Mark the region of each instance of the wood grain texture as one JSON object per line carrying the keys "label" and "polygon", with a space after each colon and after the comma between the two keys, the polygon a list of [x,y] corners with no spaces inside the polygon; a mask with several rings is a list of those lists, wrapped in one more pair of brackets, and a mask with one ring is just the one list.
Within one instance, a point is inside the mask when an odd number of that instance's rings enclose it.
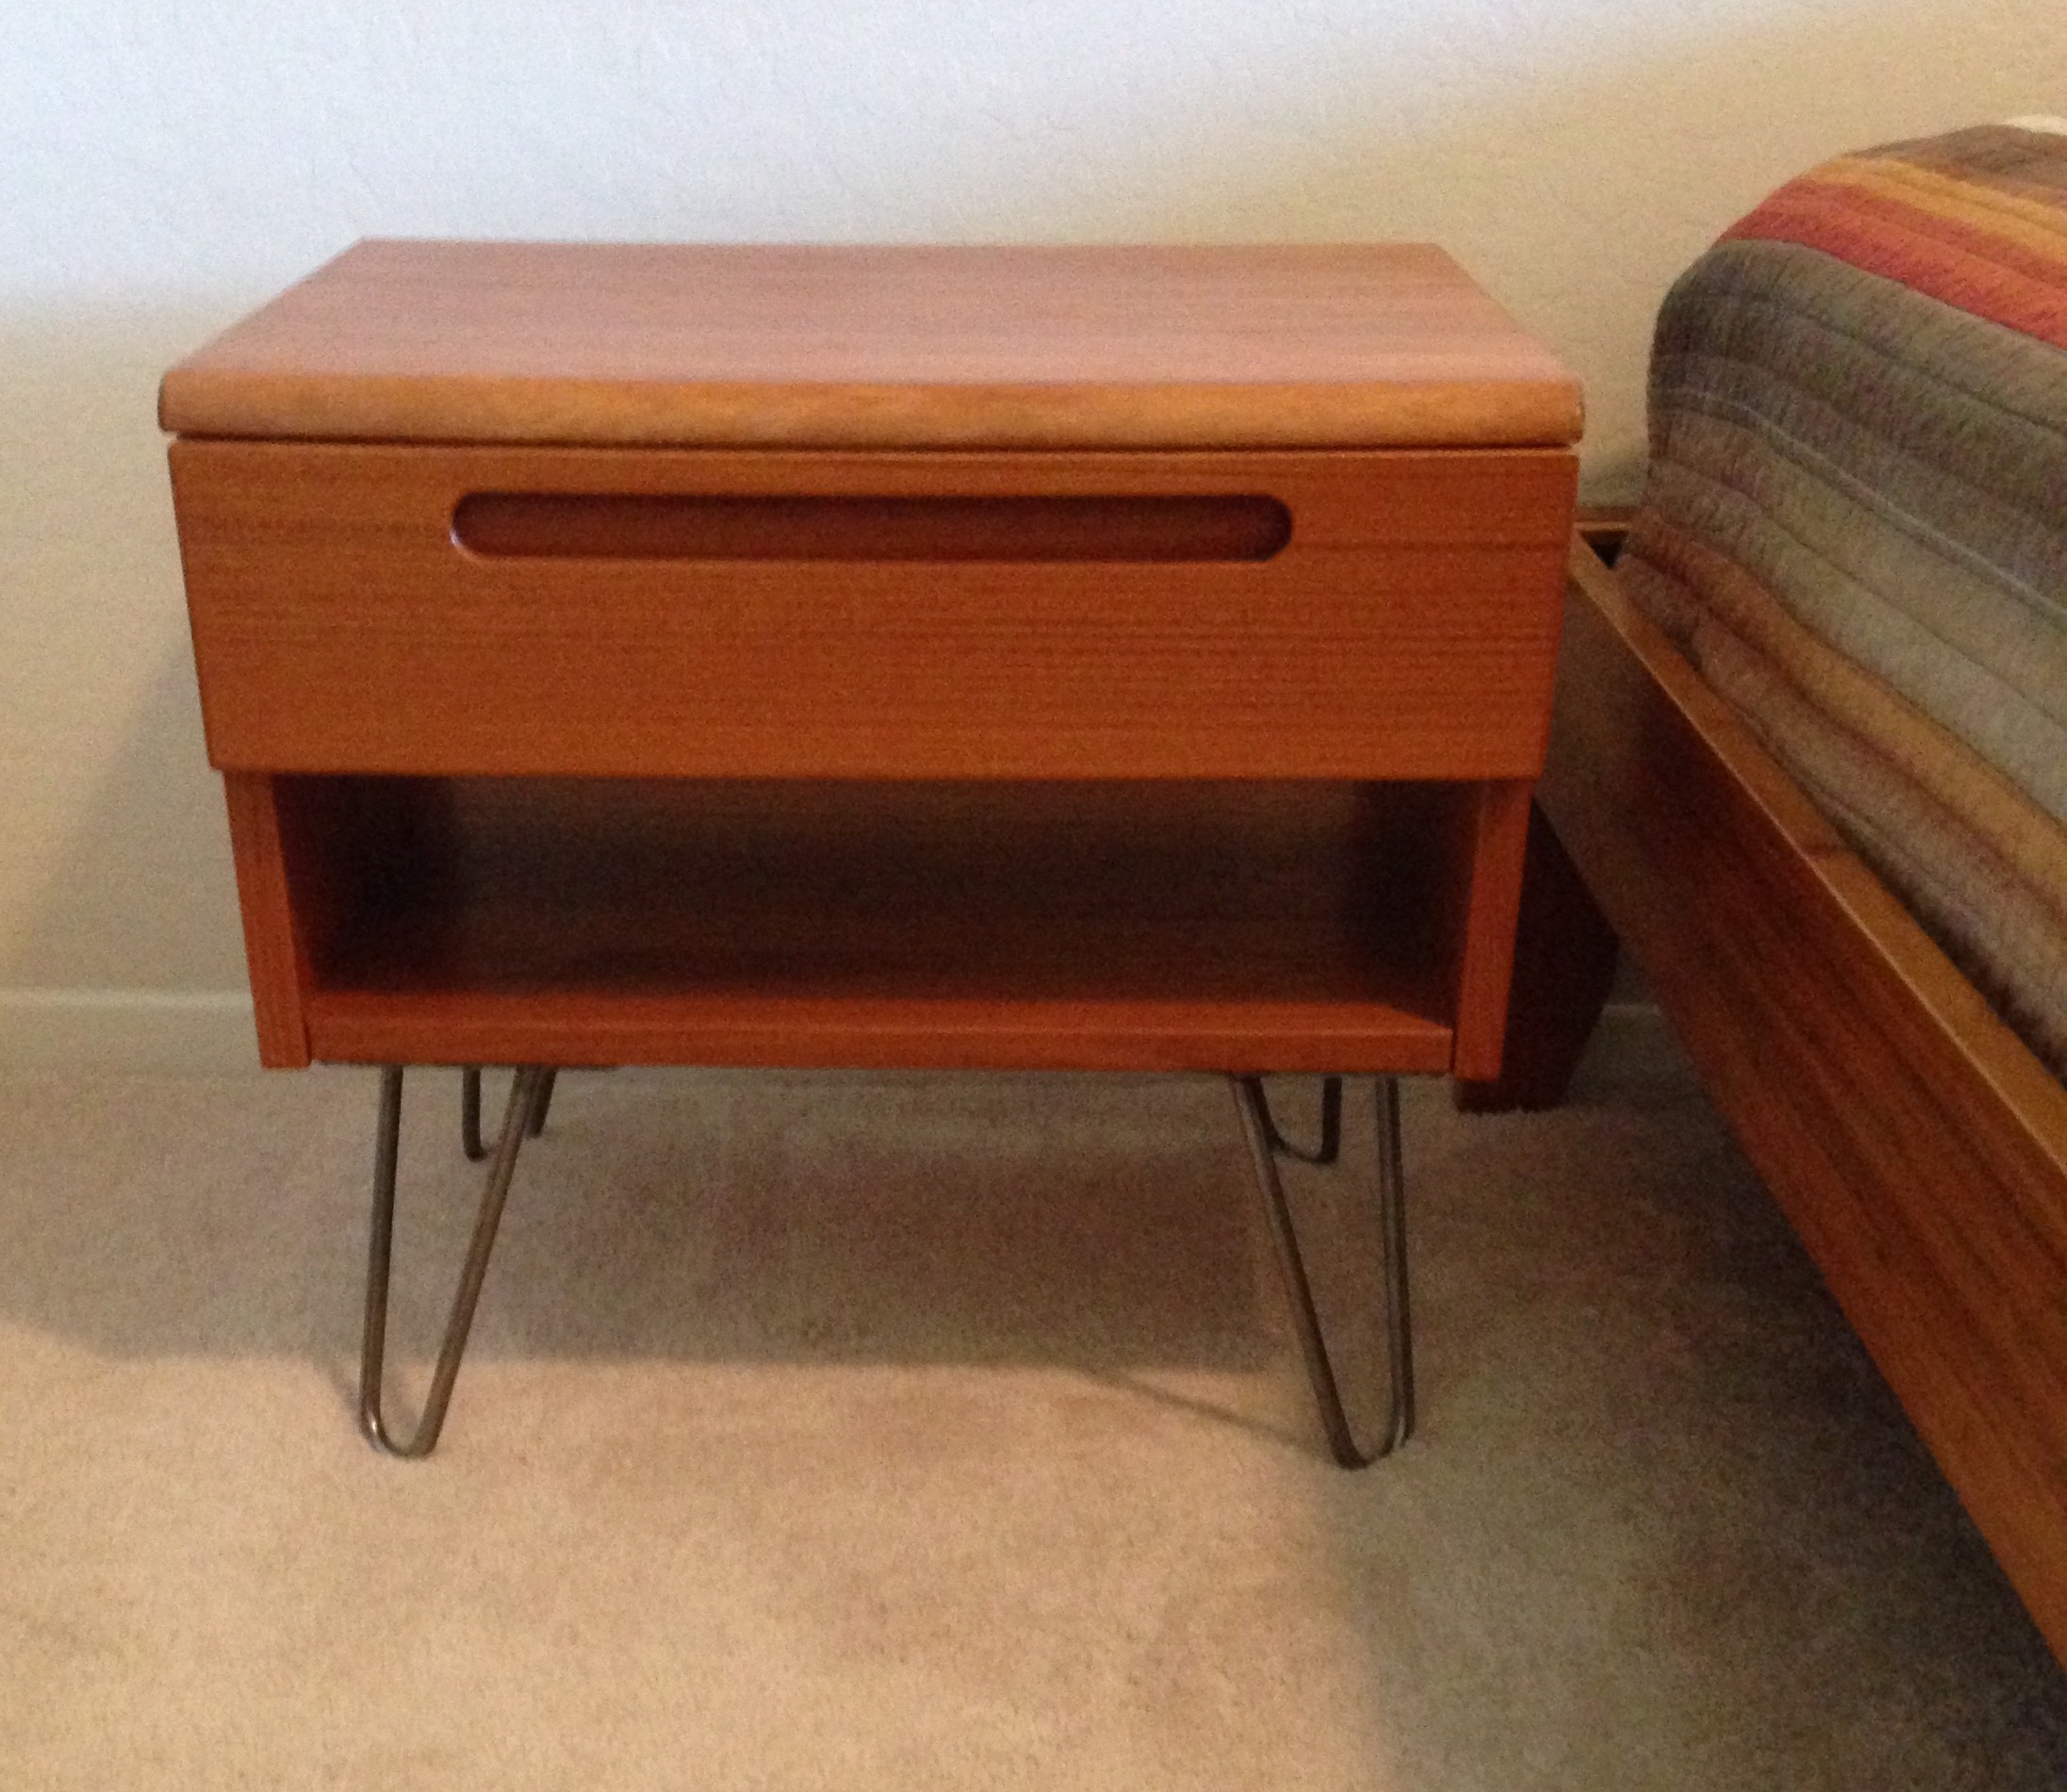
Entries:
{"label": "wood grain texture", "polygon": [[884,448],[1080,448],[1568,445],[1582,427],[1578,385],[1438,249],[1426,245],[1159,247],[884,247],[474,243],[376,240],[358,244],[167,373],[160,395],[162,426],[188,435],[300,439]]}
{"label": "wood grain texture", "polygon": [[1581,547],[1576,551],[1553,740],[1541,799],[1563,840],[1825,1277],[2053,1647],[2067,1660],[2067,1096],[1722,704]]}
{"label": "wood grain texture", "polygon": [[307,973],[291,900],[273,778],[259,774],[237,773],[225,777],[225,796],[260,1060],[267,1068],[300,1068],[311,1062],[303,999]]}
{"label": "wood grain texture", "polygon": [[427,991],[405,994],[358,991],[319,992],[310,1001],[311,1039],[316,1057],[334,1062],[549,1062],[560,1065],[678,1064],[746,1067],[1441,1074],[1450,1065],[1452,1030],[1410,1010],[1383,1003],[1167,1000],[870,998],[796,1000],[560,992],[526,994]]}
{"label": "wood grain texture", "polygon": [[[949,1067],[1442,1070],[1451,1060],[1450,983],[1434,953],[1440,892],[1424,869],[1427,834],[1468,830],[1478,803],[1469,787],[1239,783],[834,784],[493,780],[434,784],[426,799],[414,781],[291,780],[287,784],[405,799],[418,830],[316,955],[309,1004],[312,1045],[320,1058]],[[352,799],[325,794],[304,806],[350,809]],[[364,847],[340,839],[339,857],[356,862]]]}
{"label": "wood grain texture", "polygon": [[1618,943],[1540,809],[1530,816],[1519,913],[1514,944],[1504,1044],[1497,1077],[1458,1081],[1454,1095],[1461,1110],[1479,1112],[1546,1110],[1563,1103],[1578,1062],[1605,1006],[1618,956]]}
{"label": "wood grain texture", "polygon": [[[210,757],[223,768],[301,771],[629,776],[1530,778],[1542,762],[1575,468],[1564,451],[1157,455],[804,454],[366,447],[182,441],[172,448],[174,487]],[[1260,495],[1291,513],[1291,539],[1266,561],[1107,564],[494,558],[469,553],[451,539],[455,507],[479,492],[997,498]]]}
{"label": "wood grain texture", "polygon": [[[1577,386],[1438,251],[1423,246],[1209,249],[795,249],[369,242],[350,252],[168,375],[161,394],[211,758],[265,784],[275,835],[261,894],[292,932],[292,985],[320,1054],[349,1058],[1423,1070],[1496,1062],[1527,790],[1544,751],[1580,416]],[[1270,816],[1330,815],[1290,853],[1243,822],[1256,801]],[[757,781],[719,830],[683,818],[739,785]],[[911,817],[975,803],[943,831]]]}
{"label": "wood grain texture", "polygon": [[1456,1034],[1452,1074],[1461,1078],[1485,1080],[1498,1076],[1502,1062],[1514,944],[1519,910],[1532,786],[1523,780],[1480,785],[1469,821],[1469,881],[1461,905],[1463,927],[1455,971],[1454,1005]]}

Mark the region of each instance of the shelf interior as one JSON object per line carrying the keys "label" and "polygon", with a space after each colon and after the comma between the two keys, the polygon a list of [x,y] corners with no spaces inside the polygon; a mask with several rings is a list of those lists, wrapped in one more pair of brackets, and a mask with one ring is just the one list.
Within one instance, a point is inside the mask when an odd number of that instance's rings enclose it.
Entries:
{"label": "shelf interior", "polygon": [[606,1057],[629,1028],[650,1059],[656,1028],[680,1032],[681,1059],[722,1059],[728,1028],[747,1062],[785,1054],[745,1039],[786,1021],[807,1025],[816,1043],[786,1054],[812,1062],[840,1060],[839,1030],[923,1032],[927,1012],[961,1036],[956,1061],[1049,1061],[1053,1038],[1032,1056],[1010,1039],[1071,1025],[1123,1036],[1130,1026],[1160,1041],[1144,1061],[1209,1051],[1229,1029],[1269,1032],[1327,1014],[1324,1030],[1387,1038],[1418,1060],[1448,1060],[1450,867],[1470,786],[1324,782],[684,782],[582,780],[282,780],[290,873],[308,963],[311,1028],[320,1055],[347,1056],[417,1015],[435,1032],[471,1016],[467,1043],[518,1044],[525,1024],[566,1062]]}

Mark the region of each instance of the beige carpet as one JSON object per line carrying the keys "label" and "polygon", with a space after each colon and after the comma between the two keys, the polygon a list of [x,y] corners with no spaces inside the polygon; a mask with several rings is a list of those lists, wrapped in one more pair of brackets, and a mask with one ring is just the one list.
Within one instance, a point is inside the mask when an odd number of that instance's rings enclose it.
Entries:
{"label": "beige carpet", "polygon": [[[1423,1425],[1403,1455],[1355,1477],[1321,1462],[1225,1088],[1207,1079],[604,1074],[566,1078],[549,1133],[525,1158],[445,1442],[427,1464],[379,1459],[352,1427],[372,1078],[320,1072],[212,1081],[16,1080],[0,1085],[0,1788],[1274,1787],[1521,1792],[1528,1788],[2057,1788],[2067,1783],[2067,1685],[1706,1105],[1681,1086],[1593,1084],[1580,1106],[1548,1117],[1466,1121],[1424,1085],[1406,1109]],[[411,1081],[398,1298],[405,1418],[470,1209],[475,1175],[457,1156],[452,1077]],[[1319,1252],[1363,1214],[1361,1182],[1307,1208]]]}

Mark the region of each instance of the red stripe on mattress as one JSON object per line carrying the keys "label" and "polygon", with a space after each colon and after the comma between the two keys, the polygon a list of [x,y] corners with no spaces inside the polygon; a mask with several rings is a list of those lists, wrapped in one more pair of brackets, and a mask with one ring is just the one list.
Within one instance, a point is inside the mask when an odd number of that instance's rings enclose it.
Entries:
{"label": "red stripe on mattress", "polygon": [[2067,350],[2067,288],[2061,286],[2060,267],[1997,235],[1846,185],[1819,182],[1810,177],[1786,186],[1725,233],[1723,238],[1784,241],[1822,251],[1862,270],[1889,278],[1976,316]]}

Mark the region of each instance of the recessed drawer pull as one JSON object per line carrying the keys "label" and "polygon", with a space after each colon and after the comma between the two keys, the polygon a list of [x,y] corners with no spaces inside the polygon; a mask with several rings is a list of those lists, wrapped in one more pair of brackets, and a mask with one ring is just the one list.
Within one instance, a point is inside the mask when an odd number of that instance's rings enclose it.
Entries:
{"label": "recessed drawer pull", "polygon": [[1262,495],[918,497],[825,495],[729,496],[481,492],[463,497],[452,515],[452,538],[475,554],[493,557],[714,561],[861,562],[1258,562],[1271,559],[1289,540],[1293,521],[1284,502]]}

